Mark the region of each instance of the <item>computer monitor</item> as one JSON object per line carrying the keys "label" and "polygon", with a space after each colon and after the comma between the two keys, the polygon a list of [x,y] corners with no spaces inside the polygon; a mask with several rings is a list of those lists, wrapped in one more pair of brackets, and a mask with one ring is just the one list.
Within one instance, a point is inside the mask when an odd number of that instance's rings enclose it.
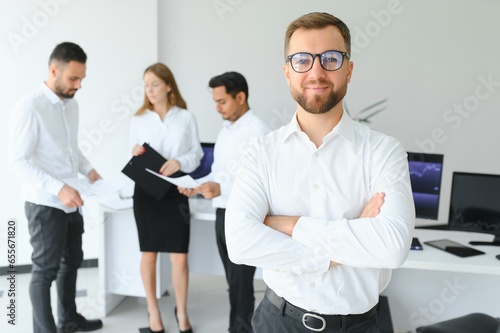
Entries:
{"label": "computer monitor", "polygon": [[500,246],[500,175],[459,172],[453,172],[448,229],[475,232],[489,233],[495,235],[493,242],[485,242],[473,241],[469,244],[476,245],[491,245]]}
{"label": "computer monitor", "polygon": [[440,154],[419,153],[413,152],[407,152],[411,184],[416,213],[416,218],[438,220],[440,194],[444,155]]}
{"label": "computer monitor", "polygon": [[204,154],[202,159],[198,168],[191,173],[190,172],[190,176],[194,179],[197,179],[203,177],[207,175],[211,172],[211,167],[213,163],[214,158],[213,155],[214,147],[214,143],[203,142],[201,143],[202,149]]}

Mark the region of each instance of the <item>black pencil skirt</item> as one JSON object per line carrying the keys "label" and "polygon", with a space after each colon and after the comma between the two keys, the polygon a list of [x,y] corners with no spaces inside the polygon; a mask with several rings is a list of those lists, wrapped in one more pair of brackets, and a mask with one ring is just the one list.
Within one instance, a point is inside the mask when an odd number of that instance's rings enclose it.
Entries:
{"label": "black pencil skirt", "polygon": [[170,189],[160,201],[150,195],[138,186],[135,186],[133,201],[134,214],[138,232],[140,248],[141,252],[161,252],[188,253],[190,233],[190,213],[188,199],[187,197],[179,193],[174,186],[171,192]]}

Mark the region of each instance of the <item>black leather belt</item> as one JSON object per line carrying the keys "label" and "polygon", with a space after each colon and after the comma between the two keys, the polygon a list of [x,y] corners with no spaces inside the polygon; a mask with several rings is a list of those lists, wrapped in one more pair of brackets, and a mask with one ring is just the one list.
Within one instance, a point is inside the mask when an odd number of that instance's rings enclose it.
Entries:
{"label": "black leather belt", "polygon": [[285,314],[301,322],[308,329],[317,332],[321,332],[327,328],[332,329],[337,329],[346,328],[356,323],[366,321],[376,314],[378,306],[377,305],[368,311],[362,314],[342,315],[321,315],[317,313],[307,311],[293,305],[277,295],[275,293],[272,289],[267,288],[265,294],[268,300]]}

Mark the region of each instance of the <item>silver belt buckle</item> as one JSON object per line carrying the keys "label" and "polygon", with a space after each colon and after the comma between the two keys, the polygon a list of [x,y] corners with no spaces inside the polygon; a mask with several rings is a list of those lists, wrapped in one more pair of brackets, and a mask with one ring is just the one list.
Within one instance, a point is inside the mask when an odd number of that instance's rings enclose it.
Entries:
{"label": "silver belt buckle", "polygon": [[[319,332],[323,331],[326,327],[326,322],[324,318],[318,315],[311,313],[304,313],[302,317],[302,322],[305,327],[310,330],[314,331]],[[322,327],[320,328],[314,328],[307,325],[306,320],[307,317],[312,317],[318,319],[322,322]]]}

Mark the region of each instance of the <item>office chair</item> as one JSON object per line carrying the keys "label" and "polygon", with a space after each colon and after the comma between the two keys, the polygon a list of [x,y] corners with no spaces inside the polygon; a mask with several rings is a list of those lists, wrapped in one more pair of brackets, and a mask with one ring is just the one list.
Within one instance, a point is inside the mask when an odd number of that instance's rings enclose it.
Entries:
{"label": "office chair", "polygon": [[417,333],[500,333],[500,319],[492,317],[488,315],[480,313],[474,313],[449,320],[430,325],[418,327],[416,330]]}

